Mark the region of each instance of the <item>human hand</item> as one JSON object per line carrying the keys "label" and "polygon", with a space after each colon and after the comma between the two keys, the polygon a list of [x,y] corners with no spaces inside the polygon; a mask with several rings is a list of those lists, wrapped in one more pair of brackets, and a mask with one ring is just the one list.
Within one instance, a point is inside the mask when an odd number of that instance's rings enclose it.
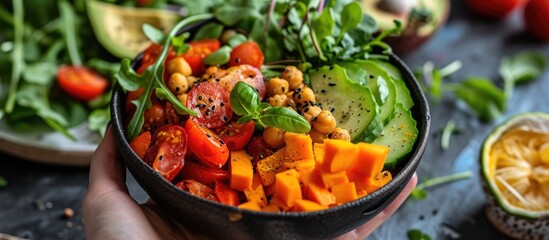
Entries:
{"label": "human hand", "polygon": [[[88,191],[84,199],[83,208],[84,221],[87,239],[207,239],[191,231],[162,213],[156,204],[150,202],[139,205],[129,194],[125,182],[125,169],[119,158],[112,129],[109,127],[102,142],[98,147],[91,160]],[[370,234],[394,213],[405,200],[417,183],[417,175],[415,174],[399,196],[385,209],[367,223],[348,233],[338,238],[338,240],[355,239],[363,239]]]}

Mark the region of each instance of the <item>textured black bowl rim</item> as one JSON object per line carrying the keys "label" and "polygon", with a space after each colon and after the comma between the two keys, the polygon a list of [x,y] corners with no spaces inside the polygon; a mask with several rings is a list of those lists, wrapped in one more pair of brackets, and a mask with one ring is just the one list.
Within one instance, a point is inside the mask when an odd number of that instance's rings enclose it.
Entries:
{"label": "textured black bowl rim", "polygon": [[[406,163],[401,162],[394,171],[397,172],[389,183],[372,193],[351,202],[319,211],[307,212],[286,212],[276,213],[248,210],[239,208],[200,198],[178,188],[173,184],[165,179],[137,156],[131,148],[125,133],[123,110],[124,102],[123,97],[125,94],[118,85],[114,91],[111,103],[111,123],[113,127],[117,142],[118,151],[122,154],[130,154],[129,158],[121,158],[126,165],[130,165],[127,161],[131,161],[153,177],[157,182],[165,187],[172,189],[183,199],[191,201],[198,201],[206,203],[212,207],[219,208],[224,211],[239,212],[246,213],[249,217],[286,218],[298,218],[304,216],[319,216],[324,215],[338,211],[343,208],[352,208],[364,204],[377,198],[384,198],[381,204],[365,211],[363,211],[363,215],[374,215],[381,211],[398,196],[410,179],[417,168],[428,142],[431,119],[429,107],[423,91],[411,71],[401,59],[392,53],[390,56],[390,62],[402,72],[405,82],[414,100],[414,105],[412,109],[412,114],[415,120],[419,123],[418,134],[413,150],[409,155]],[[179,32],[191,32],[201,26],[212,20],[207,20],[188,26]],[[132,67],[137,67],[141,60],[142,55],[140,54],[132,63]],[[140,179],[136,179],[138,184],[145,188]],[[154,200],[157,196],[149,196]],[[132,169],[129,169],[133,176]]]}

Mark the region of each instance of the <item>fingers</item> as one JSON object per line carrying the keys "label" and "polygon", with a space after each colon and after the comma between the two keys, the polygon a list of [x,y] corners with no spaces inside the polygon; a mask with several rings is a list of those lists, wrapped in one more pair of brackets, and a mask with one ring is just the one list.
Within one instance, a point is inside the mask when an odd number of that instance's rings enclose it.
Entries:
{"label": "fingers", "polygon": [[412,177],[408,183],[399,195],[383,210],[377,215],[365,224],[350,232],[338,238],[338,240],[357,239],[364,239],[376,230],[382,224],[401,206],[411,193],[417,184],[418,178],[415,172]]}
{"label": "fingers", "polygon": [[102,141],[96,150],[93,156],[90,164],[89,185],[89,191],[93,193],[95,191],[110,191],[114,190],[128,192],[125,183],[125,169],[119,159],[119,155],[117,150],[113,131],[111,126],[109,126]]}

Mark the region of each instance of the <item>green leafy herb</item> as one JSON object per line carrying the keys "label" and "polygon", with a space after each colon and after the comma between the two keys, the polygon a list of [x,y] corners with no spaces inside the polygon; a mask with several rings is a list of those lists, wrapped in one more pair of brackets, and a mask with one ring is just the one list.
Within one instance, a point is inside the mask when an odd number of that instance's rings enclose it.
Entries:
{"label": "green leafy herb", "polygon": [[499,68],[499,73],[503,80],[504,84],[505,93],[508,98],[511,96],[514,85],[528,82],[536,78],[545,70],[547,63],[545,56],[540,53],[536,52],[525,51],[517,54],[511,57],[507,57],[503,58]]}
{"label": "green leafy herb", "polygon": [[66,0],[61,0],[59,3],[59,8],[63,25],[62,31],[70,58],[72,64],[77,66],[82,65],[81,57],[79,53],[78,46],[78,42],[76,34],[76,22],[74,9],[72,7]]}
{"label": "green leafy herb", "polygon": [[193,40],[212,39],[216,39],[220,37],[223,31],[224,27],[224,26],[218,23],[208,23],[199,29],[194,35]]}
{"label": "green leafy herb", "polygon": [[4,188],[7,187],[8,183],[8,182],[4,177],[0,176],[0,188]]}
{"label": "green leafy herb", "polygon": [[431,240],[431,237],[425,233],[418,229],[410,229],[407,233],[408,239],[411,240]]}
{"label": "green leafy herb", "polygon": [[453,120],[449,120],[446,124],[442,131],[441,142],[441,146],[442,150],[447,150],[449,146],[451,134],[457,132],[458,130],[454,121]]}
{"label": "green leafy herb", "polygon": [[454,91],[457,97],[465,102],[482,120],[489,121],[499,118],[505,109],[505,95],[503,91],[497,87],[489,80],[482,78],[470,78],[463,81],[455,87]]}
{"label": "green leafy herb", "polygon": [[229,62],[231,50],[233,49],[229,46],[224,46],[222,47],[206,57],[203,61],[205,64],[212,65],[222,65]]}
{"label": "green leafy herb", "polygon": [[426,190],[426,188],[442,184],[444,184],[468,178],[472,176],[472,172],[470,171],[466,171],[460,173],[444,176],[431,179],[428,179],[423,182],[415,187],[410,196],[418,200],[422,200],[426,198],[428,194]]}
{"label": "green leafy herb", "polygon": [[143,32],[147,37],[148,39],[157,44],[162,43],[165,38],[166,37],[162,31],[147,23],[146,23],[142,25],[142,28]]}
{"label": "green leafy herb", "polygon": [[259,94],[255,88],[243,82],[238,82],[233,89],[230,94],[231,105],[234,112],[243,117],[237,122],[241,123],[253,120],[262,127],[270,126],[282,129],[286,131],[298,133],[306,133],[310,131],[311,127],[306,119],[295,111],[282,107],[272,107],[266,102],[260,103]]}
{"label": "green leafy herb", "polygon": [[8,95],[5,107],[5,113],[12,113],[15,103],[18,85],[24,65],[23,48],[24,20],[23,22],[24,15],[24,11],[23,2],[18,0],[12,0],[14,11],[14,36],[12,56],[12,68],[10,84]]}

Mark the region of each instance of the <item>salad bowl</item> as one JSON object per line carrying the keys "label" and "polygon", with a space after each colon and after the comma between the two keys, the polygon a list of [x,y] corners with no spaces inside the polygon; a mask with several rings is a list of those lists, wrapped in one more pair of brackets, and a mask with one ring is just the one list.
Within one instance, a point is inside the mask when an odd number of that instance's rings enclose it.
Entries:
{"label": "salad bowl", "polygon": [[[135,179],[156,204],[169,216],[193,230],[216,239],[330,239],[341,235],[367,222],[388,206],[401,192],[413,175],[419,163],[428,141],[430,125],[430,113],[426,99],[416,79],[404,62],[392,53],[389,62],[399,70],[414,102],[411,112],[413,117],[417,123],[418,135],[410,154],[392,170],[393,179],[381,188],[356,200],[341,205],[318,211],[306,212],[283,212],[277,213],[254,211],[227,205],[197,197],[177,187],[139,158],[130,146],[126,132],[125,124],[128,120],[124,110],[125,102],[125,92],[120,88],[115,91],[111,103],[112,125],[116,136],[117,146],[123,161]],[[139,66],[142,56],[131,62],[134,69]],[[181,30],[185,32],[191,32],[200,25],[195,25]]]}

